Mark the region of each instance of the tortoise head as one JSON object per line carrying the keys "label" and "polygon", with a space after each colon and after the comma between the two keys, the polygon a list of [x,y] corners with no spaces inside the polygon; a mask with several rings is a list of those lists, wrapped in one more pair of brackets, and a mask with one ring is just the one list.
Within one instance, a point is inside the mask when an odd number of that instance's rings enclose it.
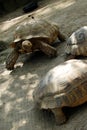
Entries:
{"label": "tortoise head", "polygon": [[24,40],[22,43],[22,50],[23,50],[27,53],[32,52],[32,43],[28,40]]}

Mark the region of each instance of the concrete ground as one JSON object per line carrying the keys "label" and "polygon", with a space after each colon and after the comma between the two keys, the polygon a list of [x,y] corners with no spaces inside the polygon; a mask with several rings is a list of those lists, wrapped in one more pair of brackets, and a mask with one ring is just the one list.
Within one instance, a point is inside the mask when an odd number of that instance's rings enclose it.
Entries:
{"label": "concrete ground", "polygon": [[[58,57],[51,59],[39,52],[36,53],[31,56],[30,55],[26,55],[20,56],[16,64],[16,68],[12,71],[10,71],[6,70],[5,65],[6,58],[8,54],[11,50],[9,49],[4,50],[6,51],[0,52],[0,130],[87,130],[87,103],[80,106],[76,108],[68,108],[64,111],[68,117],[66,124],[60,126],[56,125],[55,121],[54,116],[51,112],[46,111],[42,111],[36,108],[35,108],[33,100],[32,94],[35,88],[40,80],[46,73],[48,71],[55,66],[65,61],[64,56],[65,47],[66,43],[60,43],[57,47],[58,53]],[[19,9],[12,13],[1,18],[0,19],[0,40],[7,42],[11,42],[12,38],[12,31],[17,25],[19,23],[25,20],[26,20],[28,15],[33,14],[36,18],[45,19],[58,24],[60,28],[61,32],[63,32],[67,39],[72,33],[72,32],[81,27],[85,25],[87,26],[87,0],[54,0],[56,1],[50,0],[51,1],[46,0],[42,0],[39,4],[39,8],[32,12],[24,15],[21,9]]]}

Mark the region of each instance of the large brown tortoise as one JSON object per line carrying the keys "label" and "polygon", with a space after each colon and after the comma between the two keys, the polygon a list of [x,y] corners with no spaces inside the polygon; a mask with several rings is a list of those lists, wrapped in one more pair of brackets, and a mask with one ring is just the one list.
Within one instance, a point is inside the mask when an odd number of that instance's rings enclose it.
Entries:
{"label": "large brown tortoise", "polygon": [[59,125],[64,123],[65,121],[66,123],[66,117],[63,111],[62,110],[63,107],[74,107],[82,104],[87,101],[87,60],[81,60],[71,59],[73,60],[69,60],[55,67],[49,71],[46,75],[40,82],[38,86],[39,87],[36,87],[33,93],[33,96],[35,104],[37,104],[40,109],[49,109],[54,113],[56,121]]}
{"label": "large brown tortoise", "polygon": [[84,26],[80,28],[74,32],[72,34],[68,39],[67,42],[67,47],[65,51],[66,51],[66,54],[69,54],[67,56],[74,58],[77,56],[87,56],[87,26]]}
{"label": "large brown tortoise", "polygon": [[60,33],[58,26],[51,23],[47,21],[43,20],[38,20],[34,18],[33,17],[30,21],[30,19],[27,21],[19,25],[15,30],[14,36],[14,40],[12,44],[11,45],[14,49],[8,57],[6,61],[6,68],[10,70],[14,69],[14,65],[20,54],[24,53],[28,53],[33,52],[36,50],[40,50],[46,54],[47,55],[51,57],[53,57],[57,56],[57,49],[53,47],[52,46],[54,42],[58,37],[60,41],[64,41],[65,39],[64,35]]}

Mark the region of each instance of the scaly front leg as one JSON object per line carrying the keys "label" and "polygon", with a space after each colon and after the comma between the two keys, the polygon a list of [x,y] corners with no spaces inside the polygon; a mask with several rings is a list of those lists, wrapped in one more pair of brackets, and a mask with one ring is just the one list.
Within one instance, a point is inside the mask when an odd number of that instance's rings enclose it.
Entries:
{"label": "scaly front leg", "polygon": [[49,45],[48,44],[41,41],[39,43],[39,49],[43,52],[50,57],[56,57],[57,55],[57,49]]}
{"label": "scaly front leg", "polygon": [[6,68],[9,70],[13,70],[14,69],[14,65],[16,62],[19,56],[19,55],[18,51],[14,49],[8,56],[6,60]]}

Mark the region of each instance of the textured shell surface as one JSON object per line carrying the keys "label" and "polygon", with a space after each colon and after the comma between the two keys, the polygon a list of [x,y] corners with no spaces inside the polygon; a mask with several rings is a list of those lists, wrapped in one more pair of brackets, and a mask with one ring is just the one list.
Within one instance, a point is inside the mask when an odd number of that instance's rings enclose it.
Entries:
{"label": "textured shell surface", "polygon": [[64,62],[64,63],[57,66],[49,71],[46,75],[40,82],[38,86],[35,90],[33,96],[34,94],[34,100],[40,104],[41,106],[41,108],[52,108],[56,107],[71,106],[76,106],[80,104],[86,100],[87,102],[87,61],[85,60],[71,60]]}
{"label": "textured shell surface", "polygon": [[81,28],[77,30],[73,33],[72,34],[68,39],[67,42],[67,46],[66,53],[70,53],[74,55],[82,55],[86,56],[87,54],[87,26],[83,26],[85,27],[81,27]]}
{"label": "textured shell surface", "polygon": [[73,33],[70,37],[67,42],[67,44],[73,44],[71,45],[78,44],[82,43],[86,41],[87,41],[87,26],[83,26],[85,27],[82,27]]}
{"label": "textured shell surface", "polygon": [[54,25],[47,21],[43,20],[38,20],[34,19],[30,20],[30,19],[26,21],[18,26],[15,30],[15,37],[14,35],[15,39],[19,38],[24,39],[39,38],[39,37],[42,38],[51,38],[52,35],[58,33],[58,29],[57,26]]}

